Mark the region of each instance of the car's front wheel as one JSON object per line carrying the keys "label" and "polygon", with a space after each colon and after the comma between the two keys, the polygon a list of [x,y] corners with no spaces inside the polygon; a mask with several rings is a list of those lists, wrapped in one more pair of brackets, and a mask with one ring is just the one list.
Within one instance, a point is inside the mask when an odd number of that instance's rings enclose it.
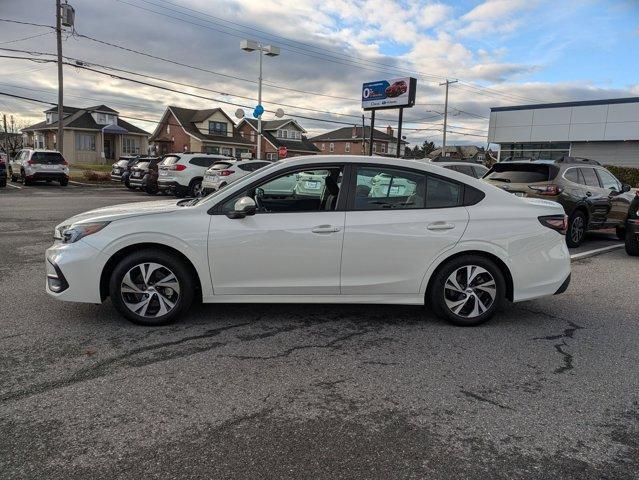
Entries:
{"label": "car's front wheel", "polygon": [[636,233],[629,230],[626,231],[625,244],[625,249],[628,255],[635,256],[639,256],[639,235]]}
{"label": "car's front wheel", "polygon": [[120,261],[113,270],[110,281],[110,294],[112,302],[118,311],[125,317],[134,323],[147,326],[158,326],[168,324],[178,319],[180,315],[188,309],[193,301],[194,281],[187,265],[179,259],[161,250],[149,249],[130,254]]}
{"label": "car's front wheel", "polygon": [[196,178],[191,181],[188,188],[188,196],[194,198],[198,197],[202,195],[202,179],[200,179]]}
{"label": "car's front wheel", "polygon": [[11,180],[11,182],[15,182],[14,183],[18,181],[19,177],[13,173],[13,171],[11,167],[9,167],[9,173]]}
{"label": "car's front wheel", "polygon": [[464,255],[447,262],[434,276],[429,289],[428,304],[437,315],[459,326],[473,326],[481,324],[490,319],[501,306],[506,295],[506,285],[503,274],[497,265],[491,260],[481,256],[471,255]]}
{"label": "car's front wheel", "polygon": [[569,217],[566,238],[567,247],[575,248],[580,246],[584,239],[587,227],[587,222],[586,217],[582,211],[576,211]]}

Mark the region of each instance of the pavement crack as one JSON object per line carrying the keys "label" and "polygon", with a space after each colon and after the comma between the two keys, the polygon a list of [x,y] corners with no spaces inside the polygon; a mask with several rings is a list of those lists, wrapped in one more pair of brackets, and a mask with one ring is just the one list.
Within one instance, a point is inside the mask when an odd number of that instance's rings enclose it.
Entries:
{"label": "pavement crack", "polygon": [[472,392],[465,390],[460,390],[461,393],[467,397],[474,399],[478,401],[484,402],[503,409],[514,411],[513,408],[482,396]]}
{"label": "pavement crack", "polygon": [[[142,346],[125,352],[123,354],[105,359],[84,367],[80,369],[68,377],[47,382],[42,382],[17,391],[7,393],[0,395],[0,403],[12,400],[18,400],[90,380],[107,375],[112,372],[110,368],[115,365],[123,364],[125,360],[136,357],[141,354],[195,341],[215,337],[225,331],[250,325],[254,322],[246,322],[208,330],[201,334],[181,338],[177,340]],[[214,342],[201,346],[194,346],[189,349],[181,350],[177,352],[171,352],[145,359],[140,359],[127,365],[138,367],[176,358],[184,357],[226,345],[226,342]]]}
{"label": "pavement crack", "polygon": [[558,353],[562,356],[564,364],[561,366],[555,369],[553,373],[560,374],[573,369],[573,355],[567,352],[563,348],[568,346],[564,339],[563,343],[555,344],[554,346]]}

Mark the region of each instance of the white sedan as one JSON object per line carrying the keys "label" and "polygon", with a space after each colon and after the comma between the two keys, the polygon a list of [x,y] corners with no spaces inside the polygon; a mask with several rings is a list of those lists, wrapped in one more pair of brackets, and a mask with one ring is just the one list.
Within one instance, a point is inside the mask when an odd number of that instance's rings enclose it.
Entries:
{"label": "white sedan", "polygon": [[[159,325],[172,322],[185,313],[196,297],[206,303],[284,302],[289,303],[356,303],[425,305],[438,315],[458,325],[477,325],[489,319],[507,300],[516,302],[564,292],[570,280],[570,257],[564,240],[565,216],[560,204],[544,200],[519,198],[489,184],[433,164],[391,158],[350,156],[309,156],[273,163],[202,199],[160,201],[120,205],[86,212],[64,221],[55,228],[55,243],[46,251],[47,293],[61,300],[100,303],[108,297],[123,316],[138,324]],[[282,192],[269,186],[293,182],[305,171],[323,183],[317,195]]]}

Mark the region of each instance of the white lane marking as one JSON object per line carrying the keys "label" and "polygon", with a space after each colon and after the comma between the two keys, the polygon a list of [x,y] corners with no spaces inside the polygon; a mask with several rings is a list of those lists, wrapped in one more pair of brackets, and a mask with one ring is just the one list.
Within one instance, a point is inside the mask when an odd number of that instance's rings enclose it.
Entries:
{"label": "white lane marking", "polygon": [[623,243],[613,245],[609,246],[591,250],[571,255],[571,260],[577,260],[585,258],[609,251],[620,248],[625,247]]}
{"label": "white lane marking", "polygon": [[6,185],[14,188],[21,189],[23,188],[16,185],[10,184],[12,183],[7,183],[8,184]]}

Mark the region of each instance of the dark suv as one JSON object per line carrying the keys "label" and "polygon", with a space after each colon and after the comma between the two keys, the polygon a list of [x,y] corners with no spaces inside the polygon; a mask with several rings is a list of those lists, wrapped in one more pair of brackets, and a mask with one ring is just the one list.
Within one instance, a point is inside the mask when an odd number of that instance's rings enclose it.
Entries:
{"label": "dark suv", "polygon": [[624,238],[630,203],[633,199],[629,185],[622,185],[612,173],[593,160],[574,157],[565,157],[556,160],[514,161],[496,163],[483,178],[488,182],[518,196],[542,198],[558,202],[563,206],[568,217],[568,228],[566,240],[569,247],[577,247],[583,242],[586,231],[614,227],[620,239]]}
{"label": "dark suv", "polygon": [[120,156],[117,162],[112,165],[112,170],[110,176],[113,181],[122,182],[129,188],[129,177],[131,172],[131,168],[138,160],[141,156]]}
{"label": "dark suv", "polygon": [[[157,174],[158,164],[162,159],[159,157],[142,157],[131,169],[131,174],[129,178],[129,183],[131,188],[139,188],[144,191],[151,194],[157,193]],[[152,171],[155,171],[155,175],[151,177]]]}

